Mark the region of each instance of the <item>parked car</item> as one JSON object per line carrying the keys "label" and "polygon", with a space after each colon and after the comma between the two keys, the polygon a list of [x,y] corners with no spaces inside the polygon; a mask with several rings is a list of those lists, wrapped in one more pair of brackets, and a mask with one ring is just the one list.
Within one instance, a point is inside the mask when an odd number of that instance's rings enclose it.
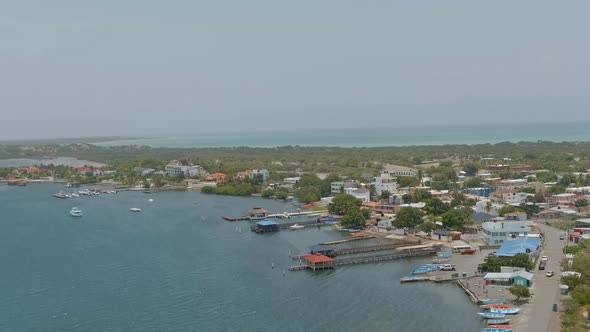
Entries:
{"label": "parked car", "polygon": [[475,254],[475,249],[468,249],[461,251],[461,255],[474,254]]}
{"label": "parked car", "polygon": [[548,260],[547,256],[543,255],[545,256],[542,256],[541,261],[547,261]]}
{"label": "parked car", "polygon": [[560,240],[564,240],[565,238],[562,234],[559,238]]}
{"label": "parked car", "polygon": [[547,272],[546,273],[546,277],[552,277],[554,276],[554,272],[553,271],[549,271]]}
{"label": "parked car", "polygon": [[454,271],[456,270],[455,267],[450,264],[444,264],[442,265],[441,265],[439,269],[441,270],[439,271]]}

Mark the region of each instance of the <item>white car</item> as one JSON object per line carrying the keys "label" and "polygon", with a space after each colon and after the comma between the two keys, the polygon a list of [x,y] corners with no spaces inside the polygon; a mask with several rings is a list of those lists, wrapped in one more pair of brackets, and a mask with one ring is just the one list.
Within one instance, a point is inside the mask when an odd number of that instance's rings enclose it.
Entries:
{"label": "white car", "polygon": [[548,260],[547,256],[543,255],[545,256],[542,256],[541,260],[543,261],[547,261]]}
{"label": "white car", "polygon": [[554,272],[553,271],[549,271],[547,272],[546,273],[546,277],[550,277],[554,276]]}

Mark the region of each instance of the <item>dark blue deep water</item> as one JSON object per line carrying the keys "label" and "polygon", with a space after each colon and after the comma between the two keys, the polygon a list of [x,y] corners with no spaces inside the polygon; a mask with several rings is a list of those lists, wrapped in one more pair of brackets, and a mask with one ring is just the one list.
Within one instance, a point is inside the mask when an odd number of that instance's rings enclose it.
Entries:
{"label": "dark blue deep water", "polygon": [[[281,232],[261,235],[250,232],[247,222],[230,223],[220,218],[227,214],[240,215],[256,204],[277,212],[295,209],[290,204],[261,199],[211,196],[188,192],[170,192],[150,194],[127,192],[66,200],[53,199],[50,194],[63,188],[57,185],[30,185],[22,188],[0,185],[0,331],[263,331],[479,331],[482,322],[476,316],[477,308],[455,284],[399,284],[399,278],[406,275],[417,265],[430,259],[420,259],[341,267],[336,270],[322,272],[300,271],[283,274],[283,270],[295,263],[288,256],[290,252],[302,252],[311,244],[341,238],[341,234],[328,228]],[[79,219],[71,218],[67,212],[74,206],[80,207],[85,215]],[[143,208],[141,213],[129,213],[129,207]]]}

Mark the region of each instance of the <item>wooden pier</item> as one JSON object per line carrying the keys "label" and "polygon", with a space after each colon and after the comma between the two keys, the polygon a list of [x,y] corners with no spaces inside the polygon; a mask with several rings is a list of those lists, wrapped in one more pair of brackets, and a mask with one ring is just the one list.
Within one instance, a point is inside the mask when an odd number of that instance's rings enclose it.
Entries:
{"label": "wooden pier", "polygon": [[375,238],[377,236],[371,235],[367,235],[365,236],[360,236],[352,237],[348,239],[339,240],[320,243],[322,245],[333,245],[338,244],[345,243],[349,242],[362,240]]}
{"label": "wooden pier", "polygon": [[[376,262],[392,260],[398,259],[430,255],[434,255],[440,249],[434,248],[427,250],[417,250],[405,252],[400,252],[388,254],[384,254],[361,257],[355,257],[336,259],[334,261],[334,266],[348,265],[353,264],[358,264]],[[308,265],[299,265],[297,266],[293,266],[288,269],[291,271],[295,271],[305,269]]]}
{"label": "wooden pier", "polygon": [[403,253],[397,253],[377,255],[364,257],[355,257],[340,259],[336,259],[335,264],[336,266],[354,264],[358,264],[384,261],[397,259],[413,257],[430,255],[434,255],[439,250],[422,250],[420,251],[409,252]]}
{"label": "wooden pier", "polygon": [[420,240],[416,242],[412,242],[394,243],[389,244],[379,245],[360,247],[346,248],[338,249],[334,250],[333,255],[343,255],[360,253],[369,252],[389,250],[392,250],[407,246],[412,245],[420,244]]}

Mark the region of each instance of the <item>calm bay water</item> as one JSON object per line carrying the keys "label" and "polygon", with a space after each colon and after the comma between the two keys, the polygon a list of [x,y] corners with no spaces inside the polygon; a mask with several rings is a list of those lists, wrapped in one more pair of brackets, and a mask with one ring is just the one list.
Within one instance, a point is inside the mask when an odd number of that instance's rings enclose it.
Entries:
{"label": "calm bay water", "polygon": [[[250,232],[247,222],[230,223],[219,218],[225,214],[241,214],[257,204],[275,212],[293,210],[293,205],[261,199],[211,196],[188,192],[168,192],[149,195],[127,192],[66,200],[53,199],[50,194],[62,188],[56,185],[30,185],[24,188],[0,186],[0,264],[2,271],[0,282],[0,331],[321,331],[478,331],[481,326],[477,308],[455,284],[400,284],[399,279],[428,258],[341,267],[333,271],[315,272],[308,271],[288,272],[283,277],[283,270],[294,263],[288,256],[289,252],[297,253],[318,242],[342,238],[341,234],[325,227],[260,235]],[[76,220],[67,214],[74,205],[84,210],[84,217]],[[129,213],[129,207],[141,207],[142,213]]]}
{"label": "calm bay water", "polygon": [[388,146],[431,145],[458,144],[479,144],[488,143],[530,141],[535,142],[539,140],[559,142],[566,141],[590,141],[590,134],[587,123],[569,124],[557,123],[536,125],[532,124],[482,125],[466,127],[397,128],[318,130],[242,133],[197,134],[182,136],[132,140],[125,140],[97,143],[103,146],[134,145],[145,145],[153,147],[171,147],[178,148],[201,147],[233,147],[238,146],[269,147],[293,145],[308,146],[365,147]]}

